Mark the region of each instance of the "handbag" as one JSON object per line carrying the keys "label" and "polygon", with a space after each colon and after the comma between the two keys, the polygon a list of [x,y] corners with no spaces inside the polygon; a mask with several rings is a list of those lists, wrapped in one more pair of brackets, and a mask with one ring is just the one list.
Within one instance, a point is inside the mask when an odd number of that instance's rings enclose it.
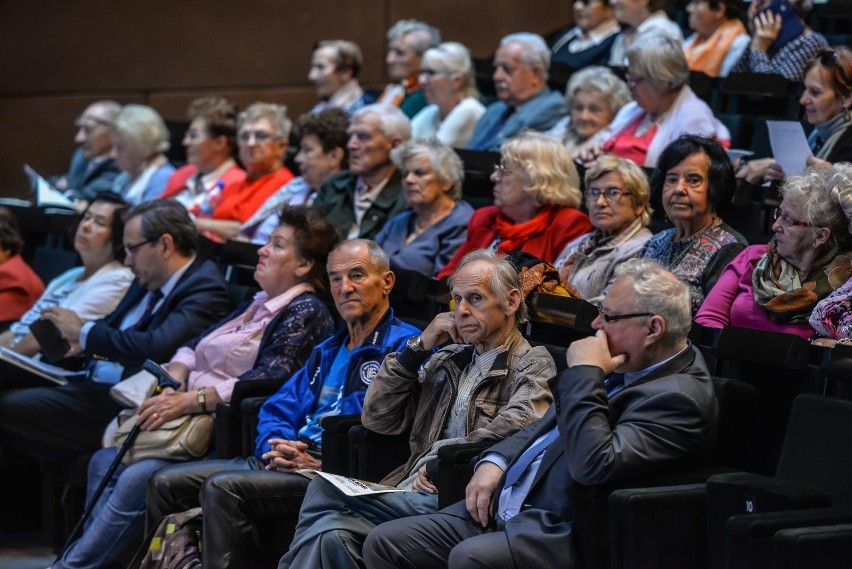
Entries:
{"label": "handbag", "polygon": [[[126,466],[147,458],[155,458],[176,461],[186,461],[204,456],[208,452],[213,436],[214,419],[210,414],[193,414],[180,417],[164,423],[153,431],[140,431],[136,439],[126,453],[122,461]],[[114,445],[120,448],[135,425],[138,415],[134,414],[119,425],[114,436]]]}

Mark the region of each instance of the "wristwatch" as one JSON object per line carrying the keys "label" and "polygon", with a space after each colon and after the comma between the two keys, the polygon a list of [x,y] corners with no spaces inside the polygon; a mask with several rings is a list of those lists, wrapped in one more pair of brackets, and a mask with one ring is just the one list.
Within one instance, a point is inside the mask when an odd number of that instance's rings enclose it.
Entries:
{"label": "wristwatch", "polygon": [[422,346],[422,339],[420,335],[418,335],[409,339],[406,344],[407,348],[413,351],[420,352],[425,352],[426,350]]}
{"label": "wristwatch", "polygon": [[205,388],[199,388],[197,392],[197,401],[202,413],[207,413],[208,411],[206,404],[206,399]]}

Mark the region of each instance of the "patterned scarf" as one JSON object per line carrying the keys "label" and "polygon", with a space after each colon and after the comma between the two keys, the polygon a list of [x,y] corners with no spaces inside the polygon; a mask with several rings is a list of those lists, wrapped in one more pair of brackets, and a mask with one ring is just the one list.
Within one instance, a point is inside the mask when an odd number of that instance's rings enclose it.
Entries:
{"label": "patterned scarf", "polygon": [[531,220],[521,223],[515,223],[501,212],[496,216],[495,225],[499,242],[498,251],[506,253],[521,249],[526,242],[534,236],[544,233],[548,228],[554,207],[547,205],[541,207],[537,213]]}
{"label": "patterned scarf", "polygon": [[852,274],[852,258],[846,254],[838,254],[834,248],[816,260],[806,276],[802,277],[795,268],[777,254],[775,240],[768,244],[766,254],[758,261],[752,274],[753,293],[756,303],[767,311],[768,315],[773,321],[786,323],[807,322],[816,304],[846,282]]}

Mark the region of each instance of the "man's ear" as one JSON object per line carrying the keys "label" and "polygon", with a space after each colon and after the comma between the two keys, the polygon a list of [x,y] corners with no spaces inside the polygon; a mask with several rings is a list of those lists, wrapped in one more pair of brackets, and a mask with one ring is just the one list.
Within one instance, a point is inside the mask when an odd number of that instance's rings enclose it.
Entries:
{"label": "man's ear", "polygon": [[173,236],[165,232],[159,239],[156,245],[160,250],[165,258],[167,258],[174,254],[176,250]]}
{"label": "man's ear", "polygon": [[830,239],[831,231],[829,228],[821,227],[823,228],[816,228],[814,236],[814,248],[817,249],[821,247],[827,243]]}
{"label": "man's ear", "polygon": [[384,290],[385,296],[389,296],[392,289],[395,284],[395,274],[389,270],[385,272],[383,279],[385,284]]}
{"label": "man's ear", "polygon": [[650,345],[659,341],[665,334],[667,327],[665,319],[659,315],[654,315],[650,317],[649,326],[649,332],[646,339],[646,344]]}
{"label": "man's ear", "polygon": [[517,313],[521,302],[523,302],[520,291],[516,288],[512,288],[509,292],[507,299],[505,301],[505,313],[507,317]]}

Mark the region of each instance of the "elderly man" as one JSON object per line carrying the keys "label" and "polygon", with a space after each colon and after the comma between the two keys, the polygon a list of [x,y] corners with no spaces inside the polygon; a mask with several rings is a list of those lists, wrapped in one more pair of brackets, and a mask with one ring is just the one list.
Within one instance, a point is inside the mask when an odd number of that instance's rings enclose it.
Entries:
{"label": "elderly man", "polygon": [[611,4],[618,22],[625,25],[625,29],[616,38],[611,48],[609,65],[615,67],[624,67],[628,66],[627,50],[633,45],[640,35],[650,35],[655,34],[667,36],[679,43],[683,41],[683,34],[681,28],[671,20],[663,9],[665,2],[661,0],[611,0]]}
{"label": "elderly man", "polygon": [[308,77],[315,87],[320,101],[310,112],[315,113],[331,108],[341,108],[349,114],[373,101],[373,97],[365,94],[358,81],[358,77],[363,64],[361,48],[353,42],[342,40],[326,40],[318,43],[313,52]]}
{"label": "elderly man", "polygon": [[439,30],[423,22],[414,19],[397,21],[387,32],[388,48],[386,60],[388,75],[392,82],[386,86],[377,102],[397,106],[410,118],[417,114],[426,104],[425,96],[418,81],[421,65],[421,58],[427,49],[435,47],[441,43],[441,35]]}
{"label": "elderly man", "polygon": [[71,353],[82,352],[85,356],[91,381],[70,384],[60,387],[36,388],[7,392],[0,395],[0,426],[5,442],[27,454],[51,460],[61,460],[99,449],[104,428],[121,408],[109,396],[110,387],[139,368],[147,358],[160,362],[168,361],[177,349],[226,315],[229,311],[227,286],[216,265],[209,261],[202,261],[195,256],[196,232],[184,208],[173,200],[158,200],[139,205],[129,210],[124,230],[125,264],[131,268],[136,278],[114,312],[102,320],[84,323],[74,311],[57,307],[45,308],[41,316],[54,322],[63,336],[72,346]]}
{"label": "elderly man", "polygon": [[495,55],[493,78],[498,101],[488,106],[485,113],[478,121],[469,144],[468,149],[497,151],[502,143],[524,130],[547,131],[568,111],[561,94],[550,89],[547,84],[550,61],[550,51],[542,36],[530,33],[516,33],[504,36]]}
{"label": "elderly man", "polygon": [[93,103],[74,121],[77,130],[74,140],[78,147],[73,154],[69,172],[63,176],[50,180],[57,188],[64,192],[69,199],[91,201],[99,192],[110,191],[119,172],[111,155],[112,149],[112,139],[111,132],[113,121],[121,110],[121,105],[115,101],[105,100]]}
{"label": "elderly man", "polygon": [[348,131],[349,170],[336,175],[327,180],[320,189],[314,204],[338,230],[346,238],[374,238],[387,220],[407,207],[402,190],[402,177],[391,160],[390,153],[392,149],[410,138],[410,124],[408,119],[398,108],[387,105],[374,104],[363,107],[354,113]]}
{"label": "elderly man", "polygon": [[542,420],[489,449],[482,458],[466,492],[466,499],[437,514],[407,518],[377,527],[367,539],[364,548],[366,565],[372,569],[391,567],[576,567],[576,556],[572,541],[571,493],[574,483],[589,485],[629,478],[707,458],[715,436],[717,413],[712,381],[700,352],[686,341],[691,322],[689,289],[673,275],[651,260],[632,260],[622,264],[594,322],[597,335],[572,343],[567,356],[569,368],[550,382],[555,402]]}
{"label": "elderly man", "polygon": [[259,524],[282,513],[295,517],[309,480],[292,472],[301,468],[321,468],[321,419],[326,416],[360,412],[366,388],[374,378],[385,355],[403,349],[406,342],[420,331],[395,318],[389,304],[389,295],[395,281],[386,254],[375,242],[358,239],[342,243],[330,253],[327,267],[336,307],[345,324],[334,336],[315,347],[306,366],[294,374],[260,409],[255,457],[233,461],[220,460],[171,466],[159,471],[150,481],[148,496],[148,521],[153,524],[164,515],[197,506],[202,487],[201,500],[204,512],[204,538],[203,561],[206,568],[251,566],[253,536]]}
{"label": "elderly man", "polygon": [[[540,418],[551,400],[546,381],[556,374],[554,361],[544,347],[531,347],[517,329],[527,318],[527,310],[520,293],[517,273],[510,263],[488,250],[479,250],[466,255],[449,281],[456,311],[438,315],[421,335],[409,341],[404,351],[388,355],[367,393],[362,415],[364,426],[383,434],[399,434],[411,429],[410,446],[412,453],[407,462],[388,475],[382,482],[395,485],[404,492],[358,497],[345,496],[320,477],[311,482],[302,507],[294,541],[278,567],[330,568],[363,567],[361,545],[371,529],[382,522],[437,511],[437,492],[429,474],[439,447],[451,443],[501,440]],[[432,348],[451,342],[430,358]]]}

